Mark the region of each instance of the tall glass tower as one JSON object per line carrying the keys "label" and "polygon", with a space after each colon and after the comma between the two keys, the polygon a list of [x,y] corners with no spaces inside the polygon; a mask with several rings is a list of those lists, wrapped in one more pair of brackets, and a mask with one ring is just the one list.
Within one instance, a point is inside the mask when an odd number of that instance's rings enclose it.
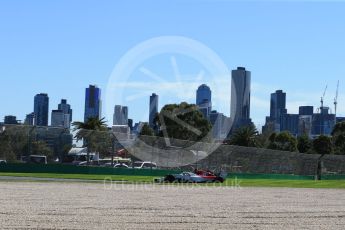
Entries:
{"label": "tall glass tower", "polygon": [[85,122],[89,119],[88,118],[94,117],[95,118],[101,118],[101,105],[102,107],[101,98],[101,89],[94,85],[90,85],[89,88],[86,88],[85,99],[85,107],[84,120]]}
{"label": "tall glass tower", "polygon": [[71,108],[70,104],[68,104],[66,99],[61,99],[61,103],[59,104],[58,105],[58,110],[62,110],[65,115],[69,115],[69,122],[72,122],[73,116],[73,112]]}
{"label": "tall glass tower", "polygon": [[196,104],[199,108],[200,110],[203,114],[206,119],[208,119],[212,109],[212,93],[210,89],[206,84],[203,84],[199,86],[196,93]]}
{"label": "tall glass tower", "polygon": [[231,95],[231,117],[233,124],[232,131],[238,128],[252,124],[250,117],[250,105],[251,83],[251,72],[246,70],[244,67],[238,67],[237,69],[232,71]]}
{"label": "tall glass tower", "polygon": [[157,94],[153,93],[150,97],[149,114],[149,126],[154,129],[156,128],[154,122],[155,117],[158,112],[158,104],[159,96]]}
{"label": "tall glass tower", "polygon": [[273,122],[275,131],[280,132],[282,127],[282,117],[287,114],[286,103],[286,93],[285,93],[281,90],[277,90],[276,92],[271,94],[270,109],[270,121]]}
{"label": "tall glass tower", "polygon": [[113,125],[128,125],[128,108],[127,106],[115,105],[113,119]]}
{"label": "tall glass tower", "polygon": [[34,107],[35,121],[35,125],[40,126],[48,126],[49,106],[49,99],[48,95],[44,93],[39,93],[41,94],[37,94],[34,98]]}

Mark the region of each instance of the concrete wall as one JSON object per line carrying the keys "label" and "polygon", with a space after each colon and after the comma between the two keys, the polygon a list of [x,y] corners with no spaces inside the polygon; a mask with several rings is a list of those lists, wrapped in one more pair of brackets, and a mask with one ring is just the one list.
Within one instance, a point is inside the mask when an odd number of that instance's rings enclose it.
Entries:
{"label": "concrete wall", "polygon": [[[316,175],[318,163],[320,155],[314,154],[305,154],[281,151],[265,149],[243,147],[237,146],[222,145],[213,143],[199,143],[177,140],[170,140],[171,147],[167,146],[163,138],[141,137],[141,141],[137,142],[132,149],[134,155],[140,159],[157,162],[162,167],[196,167],[214,170],[222,168],[229,172],[246,173],[285,174],[304,175]],[[322,160],[322,172],[325,174],[331,173],[336,174],[345,174],[345,156],[327,155]],[[192,153],[199,152],[198,156]],[[206,153],[210,153],[208,156]]]}

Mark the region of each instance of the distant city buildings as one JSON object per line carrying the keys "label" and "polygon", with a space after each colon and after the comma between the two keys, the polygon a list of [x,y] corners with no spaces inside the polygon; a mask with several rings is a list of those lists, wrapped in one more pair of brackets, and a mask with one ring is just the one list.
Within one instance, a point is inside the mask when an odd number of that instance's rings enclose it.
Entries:
{"label": "distant city buildings", "polygon": [[[200,85],[196,91],[196,104],[204,116],[212,126],[212,136],[216,139],[223,139],[240,127],[251,125],[250,110],[251,84],[251,72],[242,67],[238,67],[232,71],[231,82],[231,92],[230,117],[225,116],[224,114],[212,109],[212,92],[209,86],[205,84]],[[338,117],[330,111],[330,108],[322,105],[317,110],[312,106],[300,106],[298,114],[289,114],[286,107],[287,101],[287,94],[282,90],[277,90],[270,95],[270,114],[266,119],[266,123],[262,128],[263,132],[278,132],[287,131],[296,136],[305,134],[311,137],[322,135],[330,135],[336,123],[345,121],[345,117]],[[112,130],[117,133],[122,133],[124,138],[131,133],[138,134],[145,122],[139,122],[135,124],[133,120],[128,118],[128,106],[115,105],[114,110]],[[49,100],[48,94],[41,93],[34,96],[34,112],[27,114],[24,123],[25,125],[34,126],[48,126]],[[59,129],[69,129],[73,118],[73,112],[66,99],[62,99],[58,105],[58,109],[52,110],[51,115],[51,125],[50,130]],[[90,85],[85,91],[85,106],[84,121],[91,117],[101,118],[101,89],[94,85]],[[149,113],[149,126],[158,132],[158,128],[155,124],[155,120],[158,109],[159,96],[154,93],[150,96]],[[5,117],[3,125],[15,125],[20,123],[15,116],[10,115]],[[46,141],[49,139],[40,138]]]}
{"label": "distant city buildings", "polygon": [[63,111],[61,110],[52,110],[51,119],[51,126],[56,127],[65,127],[66,123],[65,125],[65,116]]}
{"label": "distant city buildings", "polygon": [[64,114],[65,118],[65,127],[67,127],[69,128],[71,123],[73,120],[73,110],[71,109],[71,105],[67,103],[67,100],[65,99],[61,99],[60,105],[59,103],[58,106],[58,110],[62,110]]}
{"label": "distant city buildings", "polygon": [[201,113],[203,114],[204,118],[208,120],[212,126],[212,137],[218,140],[226,138],[229,133],[231,122],[230,118],[225,116],[224,114],[212,109],[212,92],[210,88],[210,87],[205,84],[201,84],[196,91],[196,104],[198,107]]}
{"label": "distant city buildings", "polygon": [[4,124],[7,125],[15,125],[19,123],[16,116],[8,115],[9,116],[5,116],[4,120]]}
{"label": "distant city buildings", "polygon": [[133,132],[133,119],[128,119],[128,126],[131,132],[132,130]]}
{"label": "distant city buildings", "polygon": [[[31,135],[32,140],[41,141],[45,142],[49,148],[53,150],[55,156],[57,156],[61,161],[65,153],[64,152],[65,150],[72,147],[73,141],[73,136],[68,129],[64,129],[53,127],[49,126],[51,127],[37,127]],[[29,156],[32,153],[28,153]]]}
{"label": "distant city buildings", "polygon": [[35,123],[33,123],[37,126],[48,126],[49,106],[49,99],[48,95],[44,93],[39,93],[41,94],[37,94],[34,99],[34,105]]}
{"label": "distant city buildings", "polygon": [[154,121],[158,112],[158,110],[159,96],[157,94],[153,93],[150,97],[149,112],[149,126],[153,129],[155,130],[157,128]]}
{"label": "distant city buildings", "polygon": [[128,108],[127,106],[115,105],[113,119],[113,125],[128,125]]}
{"label": "distant city buildings", "polygon": [[321,135],[330,135],[333,129],[336,122],[335,114],[329,114],[329,107],[325,107],[323,106],[318,109],[319,111],[315,113],[313,106],[299,106],[299,114],[288,114],[286,107],[286,94],[281,90],[277,90],[276,92],[271,94],[271,105],[270,116],[266,118],[266,123],[263,127],[263,132],[279,132],[286,131],[290,132],[293,136],[307,135],[311,137]]}
{"label": "distant city buildings", "polygon": [[85,123],[89,118],[101,118],[101,108],[102,104],[101,99],[101,89],[94,85],[90,85],[89,88],[86,88],[85,95],[85,104],[84,119]]}
{"label": "distant city buildings", "polygon": [[329,107],[328,107],[322,106],[324,107],[319,108],[319,112],[313,114],[312,129],[312,135],[331,135],[331,134],[336,123],[336,119],[335,114],[330,114],[329,111],[330,111]]}
{"label": "distant city buildings", "polygon": [[33,126],[35,123],[35,113],[33,112],[31,113],[26,115],[26,117],[24,123],[26,125]]}
{"label": "distant city buildings", "polygon": [[238,128],[252,124],[250,116],[250,107],[251,85],[251,72],[246,70],[244,67],[238,67],[237,69],[232,71],[231,92],[231,118],[233,122],[232,132]]}
{"label": "distant city buildings", "polygon": [[313,121],[314,107],[312,106],[300,106],[299,108],[299,112],[298,131],[298,135],[302,135],[305,134],[309,136],[313,135],[312,134],[312,125]]}
{"label": "distant city buildings", "polygon": [[276,92],[271,94],[270,113],[270,120],[274,125],[274,129],[275,131],[279,131],[281,128],[281,120],[283,116],[287,115],[286,102],[286,93],[285,93],[281,90],[277,90]]}
{"label": "distant city buildings", "polygon": [[72,110],[70,105],[68,103],[67,105],[67,100],[63,99],[62,99],[60,104],[58,106],[58,110],[54,110],[52,111],[51,120],[51,126],[56,127],[68,128],[69,129],[71,124],[72,118]]}
{"label": "distant city buildings", "polygon": [[203,114],[206,119],[210,119],[209,116],[211,112],[212,108],[212,92],[209,87],[205,84],[203,84],[199,86],[196,93],[196,104],[199,108],[199,109]]}

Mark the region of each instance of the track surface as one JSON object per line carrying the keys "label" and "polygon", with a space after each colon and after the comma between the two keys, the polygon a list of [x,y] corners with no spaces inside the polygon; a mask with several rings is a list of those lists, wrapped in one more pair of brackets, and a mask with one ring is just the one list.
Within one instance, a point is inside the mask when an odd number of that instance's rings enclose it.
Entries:
{"label": "track surface", "polygon": [[93,183],[35,182],[0,182],[0,217],[1,229],[344,229],[345,223],[345,197],[344,190],[326,189],[257,188],[203,187],[193,187],[189,185],[185,187],[154,185],[117,185]]}

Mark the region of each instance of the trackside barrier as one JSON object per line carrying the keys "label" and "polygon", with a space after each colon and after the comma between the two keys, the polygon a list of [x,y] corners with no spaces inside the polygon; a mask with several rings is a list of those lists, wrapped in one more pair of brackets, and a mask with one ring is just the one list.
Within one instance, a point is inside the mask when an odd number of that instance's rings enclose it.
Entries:
{"label": "trackside barrier", "polygon": [[0,172],[19,173],[44,173],[67,174],[83,174],[106,175],[126,175],[131,176],[129,175],[138,176],[163,176],[169,174],[181,173],[178,171],[172,170],[150,169],[122,169],[101,167],[89,166],[76,166],[72,165],[50,164],[45,165],[35,164],[18,164],[13,163],[0,165]]}
{"label": "trackside barrier", "polygon": [[341,174],[326,174],[321,176],[321,180],[345,180],[345,175]]}
{"label": "trackside barrier", "polygon": [[[11,163],[7,164],[0,164],[0,172],[17,173],[44,173],[67,174],[82,174],[105,175],[144,176],[154,176],[158,177],[167,175],[168,174],[176,174],[182,172],[177,170],[149,169],[121,169],[101,167],[89,166],[76,166],[72,165],[50,164],[45,165],[35,164]],[[227,178],[231,179],[235,178],[242,179],[265,179],[288,180],[314,180],[316,176],[312,175],[301,175],[279,174],[261,174],[239,173],[230,173]],[[321,177],[322,180],[345,180],[345,175],[333,174],[326,174]]]}
{"label": "trackside barrier", "polygon": [[236,178],[241,179],[267,179],[286,180],[314,180],[315,176],[294,175],[284,174],[255,174],[237,173],[232,173],[228,175],[229,180],[230,179]]}

